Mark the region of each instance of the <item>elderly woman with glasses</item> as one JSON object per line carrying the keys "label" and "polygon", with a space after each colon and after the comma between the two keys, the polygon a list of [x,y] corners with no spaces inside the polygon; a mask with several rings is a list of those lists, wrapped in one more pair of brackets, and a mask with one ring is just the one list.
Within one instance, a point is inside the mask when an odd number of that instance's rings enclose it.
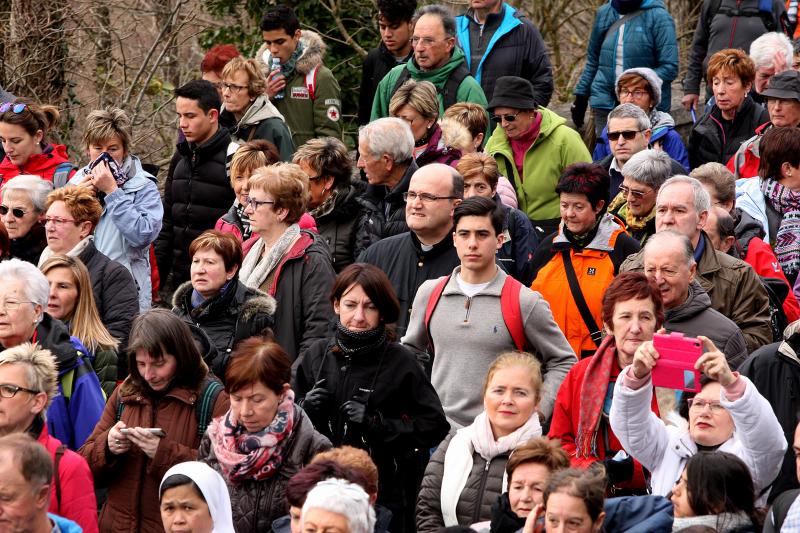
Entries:
{"label": "elderly woman with glasses", "polygon": [[7,230],[10,241],[9,253],[10,257],[20,259],[34,264],[38,264],[40,256],[47,244],[45,234],[44,219],[47,197],[53,188],[51,183],[37,176],[29,175],[20,175],[7,182],[0,193],[2,197],[0,204],[0,219]]}
{"label": "elderly woman with glasses", "polygon": [[310,195],[307,174],[296,164],[279,163],[274,165],[257,169],[248,181],[249,196],[246,211],[252,231],[260,237],[246,255],[239,273],[240,280],[248,287],[261,290],[277,300],[274,329],[277,341],[286,351],[291,361],[295,361],[313,342],[327,337],[333,310],[328,298],[335,276],[328,248],[317,234],[300,228],[298,223],[307,206]]}
{"label": "elderly woman with glasses", "polygon": [[266,81],[257,61],[239,56],[232,59],[222,68],[222,77],[221,88],[223,104],[219,122],[230,130],[233,141],[238,143],[261,139],[271,142],[278,148],[282,160],[290,161],[295,148],[291,134],[281,114],[270,101],[265,93]]}

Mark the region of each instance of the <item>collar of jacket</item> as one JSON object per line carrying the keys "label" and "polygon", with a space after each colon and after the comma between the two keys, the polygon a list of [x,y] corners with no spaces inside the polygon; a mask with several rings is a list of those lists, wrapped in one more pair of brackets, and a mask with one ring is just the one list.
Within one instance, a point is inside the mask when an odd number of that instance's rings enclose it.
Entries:
{"label": "collar of jacket", "polygon": [[[748,94],[743,101],[739,108],[736,112],[733,120],[730,121],[732,129],[736,129],[743,120],[748,119],[751,113],[755,112],[755,106],[757,105],[750,95]],[[714,123],[721,127],[721,121],[727,120],[722,117],[722,111],[715,103],[708,115],[715,119]]]}
{"label": "collar of jacket", "polygon": [[217,132],[207,141],[200,145],[185,140],[177,145],[178,150],[184,157],[190,157],[195,154],[202,155],[215,153],[222,150],[226,150],[231,141],[230,134],[226,128],[219,126]]}
{"label": "collar of jacket", "polygon": [[391,53],[382,40],[379,43],[378,48],[379,54],[384,58],[386,62],[390,63],[394,63],[398,65],[406,63],[413,58],[413,47],[410,51],[404,58],[398,59],[395,55]]}
{"label": "collar of jacket", "polygon": [[418,166],[414,160],[412,160],[400,181],[390,190],[385,194],[384,201],[392,204],[405,203],[402,196],[408,189],[412,175],[418,170]]}
{"label": "collar of jacket", "polygon": [[[787,358],[796,364],[800,364],[800,354],[798,354],[787,340],[783,340],[778,347],[777,352],[780,356]],[[788,339],[799,332],[800,332],[800,319],[788,325],[784,330],[783,335],[783,339]]]}
{"label": "collar of jacket", "polygon": [[[485,51],[476,71],[475,78],[478,83],[481,83],[482,71],[482,66],[486,59],[490,54],[495,44],[504,36],[509,33],[515,28],[523,24],[521,19],[523,15],[504,1],[503,6],[502,19],[499,26],[488,43]],[[469,69],[472,70],[471,63],[471,52],[469,34],[471,24],[477,24],[473,18],[472,11],[470,8],[465,14],[456,18],[456,35],[460,45],[464,52],[465,60]]]}
{"label": "collar of jacket", "polygon": [[701,275],[701,277],[707,274],[715,272],[722,268],[718,258],[717,257],[717,253],[705,231],[701,230],[701,239],[704,239],[704,243],[705,247],[702,255],[697,265],[697,273]]}
{"label": "collar of jacket", "polygon": [[452,232],[449,231],[446,235],[444,239],[433,245],[433,247],[427,251],[422,250],[422,245],[419,239],[413,231],[408,231],[413,247],[418,255],[424,257],[436,257],[445,253],[454,247]]}
{"label": "collar of jacket", "polygon": [[[596,235],[583,250],[594,250],[604,252],[609,252],[613,251],[617,235],[624,229],[623,224],[610,213],[605,213],[598,224]],[[558,251],[569,249],[573,246],[567,239],[563,231],[564,224],[562,220],[559,226],[559,230],[558,234],[553,240],[552,249]]]}

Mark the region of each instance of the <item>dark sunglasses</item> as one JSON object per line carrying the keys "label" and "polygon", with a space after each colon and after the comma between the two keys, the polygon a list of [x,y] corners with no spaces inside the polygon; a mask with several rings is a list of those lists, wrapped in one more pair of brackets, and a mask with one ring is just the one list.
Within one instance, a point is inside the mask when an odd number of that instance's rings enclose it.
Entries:
{"label": "dark sunglasses", "polygon": [[[14,208],[10,209],[7,205],[0,205],[0,215],[6,216],[10,210],[12,214],[16,218],[23,218],[27,212],[20,208]],[[0,108],[1,110],[1,105]]]}
{"label": "dark sunglasses", "polygon": [[610,141],[616,142],[621,135],[625,140],[633,140],[636,136],[639,133],[644,130],[625,130],[627,131],[608,132],[607,134]]}
{"label": "dark sunglasses", "polygon": [[504,120],[508,123],[514,122],[518,115],[523,111],[518,111],[517,113],[513,114],[500,115],[496,115],[492,116],[492,120],[496,123],[500,123]]}
{"label": "dark sunglasses", "polygon": [[0,113],[5,113],[11,109],[15,113],[19,114],[27,108],[27,104],[23,103],[19,103],[15,104],[9,102],[5,102],[7,103],[0,104]]}

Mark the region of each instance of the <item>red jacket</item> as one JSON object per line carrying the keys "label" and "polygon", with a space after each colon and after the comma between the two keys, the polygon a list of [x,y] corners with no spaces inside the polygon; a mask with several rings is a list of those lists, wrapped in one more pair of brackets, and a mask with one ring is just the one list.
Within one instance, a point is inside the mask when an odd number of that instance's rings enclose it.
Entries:
{"label": "red jacket", "polygon": [[757,275],[764,277],[775,278],[783,280],[789,287],[789,292],[782,306],[789,323],[793,322],[800,318],[800,306],[792,290],[792,287],[785,275],[771,247],[760,238],[754,236],[749,242],[747,246],[747,252],[743,260],[753,267]]}
{"label": "red jacket", "polygon": [[[593,463],[610,457],[623,448],[607,420],[601,421],[601,425],[605,427],[608,435],[608,442],[612,449],[607,456],[602,432],[598,432],[596,442],[598,457],[594,458],[577,457],[575,439],[578,429],[583,384],[586,371],[594,356],[582,359],[571,368],[560,387],[556,399],[548,437],[560,439],[562,448],[569,454],[572,467],[587,469]],[[639,489],[645,490],[645,481],[642,466],[638,461],[634,460],[634,473],[631,481],[618,487],[627,490]],[[659,414],[656,395],[652,395],[651,410],[657,415]],[[612,366],[611,378],[615,381],[621,370],[616,364]]]}
{"label": "red jacket", "polygon": [[[76,522],[82,528],[84,533],[98,533],[98,517],[92,473],[85,459],[74,451],[66,449],[59,461],[58,466],[61,507],[59,508],[56,492],[55,475],[52,482],[50,494],[51,499],[48,511]],[[62,444],[58,439],[49,435],[45,424],[37,441],[46,448],[55,464],[57,448]]]}
{"label": "red jacket", "polygon": [[[12,163],[6,155],[0,163],[0,186],[3,186],[9,180],[21,174],[28,174],[37,175],[48,181],[52,182],[56,167],[61,164],[69,161],[66,147],[63,145],[47,145],[41,154],[33,154],[28,160],[24,167],[19,167]],[[70,178],[76,171],[74,167],[69,174]]]}

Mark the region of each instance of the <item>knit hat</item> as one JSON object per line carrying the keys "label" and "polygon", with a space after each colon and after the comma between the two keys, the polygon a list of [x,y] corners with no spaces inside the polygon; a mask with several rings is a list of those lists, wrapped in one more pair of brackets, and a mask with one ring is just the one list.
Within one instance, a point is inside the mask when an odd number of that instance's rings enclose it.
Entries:
{"label": "knit hat", "polygon": [[768,87],[761,93],[763,96],[786,99],[794,99],[800,101],[800,72],[793,70],[788,70],[774,75],[770,79],[768,83]]}
{"label": "knit hat", "polygon": [[530,81],[516,76],[502,76],[496,81],[492,98],[487,108],[491,110],[497,107],[505,107],[525,110],[538,108],[534,96],[534,90]]}
{"label": "knit hat", "polygon": [[620,99],[620,88],[619,81],[621,77],[627,74],[635,74],[645,79],[650,86],[654,97],[653,108],[657,107],[661,101],[662,91],[662,86],[663,82],[656,72],[649,68],[640,67],[638,68],[631,68],[623,71],[617,79],[615,85],[615,91],[618,102]]}

